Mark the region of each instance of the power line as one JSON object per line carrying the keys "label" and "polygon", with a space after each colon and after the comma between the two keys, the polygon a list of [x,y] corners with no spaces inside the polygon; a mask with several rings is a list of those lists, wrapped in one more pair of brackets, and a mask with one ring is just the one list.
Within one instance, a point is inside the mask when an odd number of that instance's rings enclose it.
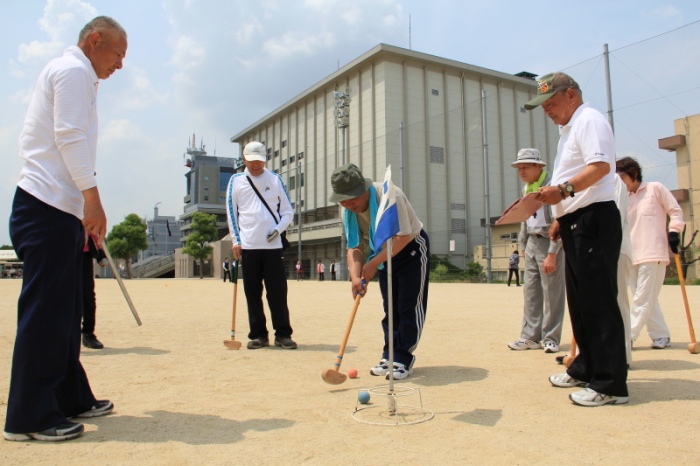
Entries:
{"label": "power line", "polygon": [[649,40],[657,38],[664,35],[681,29],[700,22],[700,20],[697,20],[679,27],[659,34],[651,37],[646,38],[634,43],[626,45],[610,51],[611,52],[615,52],[620,50],[624,48],[633,46]]}

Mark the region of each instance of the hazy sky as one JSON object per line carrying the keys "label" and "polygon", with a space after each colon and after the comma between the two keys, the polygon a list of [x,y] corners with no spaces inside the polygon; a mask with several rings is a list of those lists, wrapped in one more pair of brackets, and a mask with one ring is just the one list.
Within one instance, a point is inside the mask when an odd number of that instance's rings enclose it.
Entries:
{"label": "hazy sky", "polygon": [[[630,155],[639,159],[645,170],[645,179],[661,181],[671,188],[676,188],[675,154],[657,149],[657,139],[673,135],[673,119],[700,113],[700,22],[672,31],[700,19],[700,0],[619,0],[547,3],[512,0],[475,1],[471,0],[160,0],[0,0],[0,109],[0,143],[3,165],[0,177],[0,222],[6,225],[21,164],[16,143],[37,75],[48,61],[76,42],[80,27],[97,15],[109,15],[119,21],[129,33],[129,48],[123,68],[99,86],[98,109],[100,128],[97,169],[98,181],[110,228],[130,213],[151,217],[158,201],[161,215],[181,215],[185,188],[183,153],[193,133],[202,138],[210,155],[235,156],[238,151],[229,138],[350,61],[380,43],[409,48],[409,14],[411,18],[411,49],[508,73],[526,70],[541,75],[557,70],[566,71],[582,84],[584,99],[605,112],[603,44],[609,43],[618,156]],[[10,244],[7,226],[0,228],[0,244]]]}

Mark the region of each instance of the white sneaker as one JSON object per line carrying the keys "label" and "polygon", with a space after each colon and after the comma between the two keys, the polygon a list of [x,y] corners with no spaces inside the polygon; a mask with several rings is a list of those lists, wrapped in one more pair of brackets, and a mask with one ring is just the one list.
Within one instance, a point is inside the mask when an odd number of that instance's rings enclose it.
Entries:
{"label": "white sneaker", "polygon": [[537,349],[541,349],[541,343],[526,339],[521,338],[514,342],[508,344],[508,347],[513,350],[522,350]]}
{"label": "white sneaker", "polygon": [[544,352],[547,353],[556,353],[560,350],[558,345],[551,341],[546,341],[544,345]]}
{"label": "white sneaker", "polygon": [[[407,368],[404,364],[395,362],[393,366],[393,378],[396,380],[402,380],[406,378],[413,373],[413,368]],[[390,379],[390,375],[387,369],[386,377],[384,377],[388,380]]]}
{"label": "white sneaker", "polygon": [[370,374],[376,376],[383,376],[387,374],[389,370],[388,365],[388,360],[383,358],[378,365],[370,369]]}
{"label": "white sneaker", "polygon": [[651,348],[656,349],[663,349],[663,348],[671,346],[671,343],[670,338],[656,338],[658,339],[654,339],[652,343]]}
{"label": "white sneaker", "polygon": [[569,397],[572,402],[578,405],[593,407],[601,406],[607,404],[624,404],[628,403],[629,397],[623,396],[612,396],[599,393],[589,388],[585,388],[584,390],[578,391],[570,394]]}
{"label": "white sneaker", "polygon": [[564,373],[556,374],[549,377],[549,381],[553,386],[565,388],[570,388],[580,386],[587,386],[589,383],[575,379],[568,375],[565,371]]}

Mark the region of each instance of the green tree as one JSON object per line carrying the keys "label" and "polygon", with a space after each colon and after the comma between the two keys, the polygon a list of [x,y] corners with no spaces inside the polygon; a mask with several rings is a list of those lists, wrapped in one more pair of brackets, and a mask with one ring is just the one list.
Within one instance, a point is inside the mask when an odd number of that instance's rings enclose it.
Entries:
{"label": "green tree", "polygon": [[483,271],[483,266],[476,262],[471,262],[467,264],[466,269],[464,269],[462,273],[464,278],[470,280],[481,280],[485,278],[485,275]]}
{"label": "green tree", "polygon": [[430,281],[436,281],[443,280],[446,278],[448,271],[448,267],[444,264],[438,264],[434,269],[434,270],[430,272],[429,277]]}
{"label": "green tree", "polygon": [[126,216],[125,220],[119,224],[114,226],[111,231],[107,236],[107,241],[108,249],[112,257],[125,260],[127,273],[127,278],[132,278],[131,269],[131,258],[140,251],[148,248],[147,239],[147,226],[138,215],[133,213]]}
{"label": "green tree", "polygon": [[13,250],[14,248],[13,246],[9,245],[2,245],[1,247],[0,245],[0,250]]}
{"label": "green tree", "polygon": [[216,226],[217,221],[215,215],[211,215],[200,212],[195,212],[192,217],[193,220],[191,226],[192,233],[188,235],[183,253],[190,255],[192,258],[199,261],[200,280],[204,278],[203,269],[203,261],[212,253],[213,247],[208,244],[218,240],[218,232]]}

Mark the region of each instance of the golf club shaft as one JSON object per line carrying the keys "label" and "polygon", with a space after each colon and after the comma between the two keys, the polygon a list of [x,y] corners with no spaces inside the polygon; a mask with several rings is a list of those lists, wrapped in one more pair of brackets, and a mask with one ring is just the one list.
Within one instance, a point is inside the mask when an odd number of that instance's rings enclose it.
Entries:
{"label": "golf club shaft", "polygon": [[120,276],[119,272],[109,252],[106,241],[103,244],[103,249],[115,277],[116,278],[129,307],[139,327],[142,323],[137,312]]}

